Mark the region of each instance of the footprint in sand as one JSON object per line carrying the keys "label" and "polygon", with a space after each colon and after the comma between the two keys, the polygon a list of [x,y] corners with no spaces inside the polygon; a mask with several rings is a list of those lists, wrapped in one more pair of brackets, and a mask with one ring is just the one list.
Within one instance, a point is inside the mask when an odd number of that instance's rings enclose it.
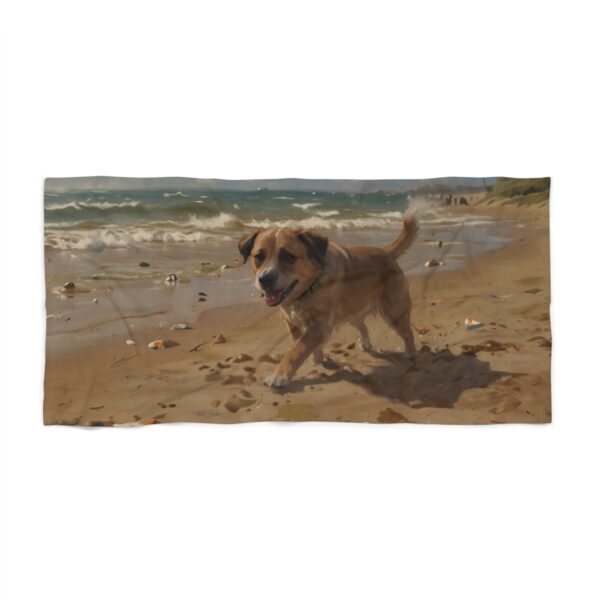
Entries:
{"label": "footprint in sand", "polygon": [[322,361],[322,365],[325,369],[332,370],[337,370],[341,368],[341,365],[340,365],[336,362],[330,359],[326,358]]}
{"label": "footprint in sand", "polygon": [[280,362],[280,358],[274,357],[268,354],[263,354],[256,360],[259,362],[265,362],[274,364],[278,364]]}
{"label": "footprint in sand", "polygon": [[475,355],[479,352],[488,352],[492,353],[501,351],[505,351],[511,348],[518,352],[520,348],[516,344],[509,342],[498,342],[494,340],[488,340],[486,343],[474,345],[462,345],[462,353]]}
{"label": "footprint in sand", "polygon": [[[240,398],[235,395],[229,400],[224,405],[227,410],[233,413],[237,413],[240,409],[249,407],[256,403],[256,399],[253,398],[252,395],[247,392],[243,395],[247,396],[244,398]],[[241,389],[240,394],[245,391]]]}
{"label": "footprint in sand", "polygon": [[245,376],[239,375],[229,375],[227,378],[222,381],[222,385],[243,384],[246,382],[247,378]]}
{"label": "footprint in sand", "polygon": [[252,356],[243,353],[238,355],[233,359],[234,364],[235,363],[239,363],[246,362],[252,360]]}
{"label": "footprint in sand", "polygon": [[502,414],[510,412],[518,409],[521,404],[521,401],[515,398],[510,398],[505,400],[503,404],[495,407],[490,410],[490,413],[495,414]]}
{"label": "footprint in sand", "polygon": [[222,375],[219,371],[215,371],[211,370],[213,372],[209,372],[205,377],[205,381],[210,382],[219,381],[222,379]]}

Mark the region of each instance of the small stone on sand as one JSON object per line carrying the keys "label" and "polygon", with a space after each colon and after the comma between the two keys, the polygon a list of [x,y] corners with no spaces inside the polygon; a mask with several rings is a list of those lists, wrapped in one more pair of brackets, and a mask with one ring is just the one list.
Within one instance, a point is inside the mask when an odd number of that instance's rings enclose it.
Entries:
{"label": "small stone on sand", "polygon": [[478,328],[483,326],[483,323],[480,322],[473,319],[467,318],[464,321],[464,326],[469,330]]}
{"label": "small stone on sand", "polygon": [[178,343],[171,340],[166,340],[158,339],[148,344],[148,347],[155,350],[160,349],[165,349],[173,347],[179,345]]}

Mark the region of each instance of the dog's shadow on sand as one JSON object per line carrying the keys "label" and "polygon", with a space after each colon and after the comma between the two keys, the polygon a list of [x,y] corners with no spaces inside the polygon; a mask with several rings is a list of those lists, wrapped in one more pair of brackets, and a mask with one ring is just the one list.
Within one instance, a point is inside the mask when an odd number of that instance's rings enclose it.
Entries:
{"label": "dog's shadow on sand", "polygon": [[449,349],[434,353],[422,351],[411,357],[399,352],[385,351],[371,351],[367,354],[376,361],[356,361],[354,364],[327,357],[320,367],[312,371],[306,376],[294,381],[285,389],[285,393],[310,392],[313,386],[324,386],[337,382],[347,382],[362,388],[377,396],[384,397],[397,402],[409,404],[420,403],[424,406],[444,408],[452,408],[463,392],[475,388],[484,388],[510,374],[505,372],[491,370],[488,363],[471,354],[453,354]]}

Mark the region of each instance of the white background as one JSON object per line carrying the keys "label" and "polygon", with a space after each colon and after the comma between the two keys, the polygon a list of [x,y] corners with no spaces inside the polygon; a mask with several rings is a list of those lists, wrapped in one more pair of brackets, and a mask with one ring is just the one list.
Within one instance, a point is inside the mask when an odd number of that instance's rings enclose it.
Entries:
{"label": "white background", "polygon": [[[16,0],[2,3],[2,147],[0,340],[2,401],[2,576],[5,599],[206,598],[306,599],[359,598],[462,599],[598,598],[599,491],[598,292],[599,40],[593,2],[474,2],[230,1],[199,2]],[[41,426],[44,327],[42,178],[74,175],[254,177],[407,178],[434,176],[552,176],[552,291],[554,424],[547,426],[383,426],[324,424],[185,425],[95,430]]]}

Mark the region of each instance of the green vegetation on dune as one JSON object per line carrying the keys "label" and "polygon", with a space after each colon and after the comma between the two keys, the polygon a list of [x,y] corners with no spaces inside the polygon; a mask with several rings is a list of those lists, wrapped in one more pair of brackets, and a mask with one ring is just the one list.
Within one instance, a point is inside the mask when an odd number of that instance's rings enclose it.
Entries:
{"label": "green vegetation on dune", "polygon": [[499,178],[490,192],[487,193],[482,200],[482,203],[491,203],[498,201],[503,204],[532,205],[544,202],[549,199],[550,185],[550,178],[528,178],[524,179],[504,178]]}

